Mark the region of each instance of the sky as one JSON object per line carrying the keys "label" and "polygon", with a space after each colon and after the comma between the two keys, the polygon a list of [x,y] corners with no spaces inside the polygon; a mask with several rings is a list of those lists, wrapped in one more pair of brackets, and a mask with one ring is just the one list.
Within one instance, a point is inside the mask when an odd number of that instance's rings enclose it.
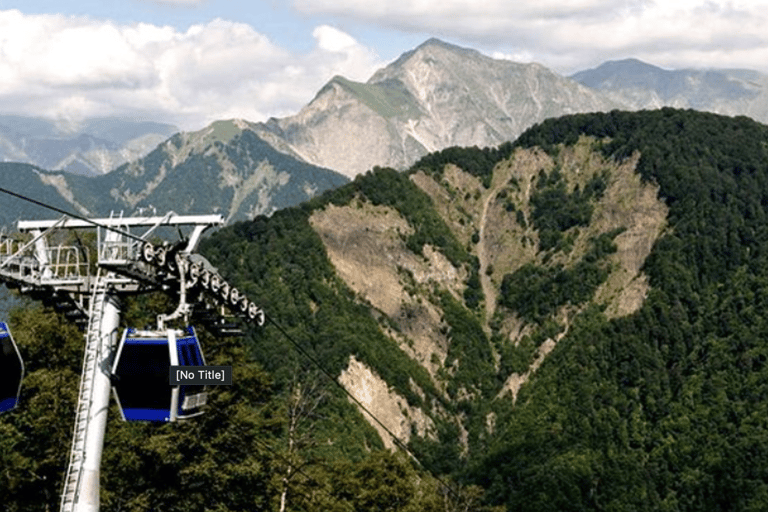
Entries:
{"label": "sky", "polygon": [[214,120],[236,118],[259,121],[296,114],[334,74],[365,82],[375,71],[432,37],[477,50],[491,57],[522,62],[537,62],[563,75],[595,67],[605,61],[633,57],[664,68],[748,68],[768,74],[768,0],[373,0],[27,0],[0,0],[0,113],[50,118],[73,125],[85,118],[115,116],[172,123],[184,130],[198,130]]}

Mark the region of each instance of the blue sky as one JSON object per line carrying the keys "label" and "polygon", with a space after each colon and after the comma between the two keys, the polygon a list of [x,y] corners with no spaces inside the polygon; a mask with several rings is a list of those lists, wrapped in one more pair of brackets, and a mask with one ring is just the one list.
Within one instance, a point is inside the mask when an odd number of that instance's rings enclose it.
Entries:
{"label": "blue sky", "polygon": [[564,75],[614,59],[633,57],[664,67],[740,67],[768,71],[768,0],[437,0],[379,1],[345,0],[67,0],[0,0],[0,112],[75,120],[93,116],[116,115],[170,122],[190,131],[217,119],[239,117],[255,121],[297,113],[335,73],[363,82],[377,69],[431,37],[479,50],[489,56],[524,62],[536,61]]}
{"label": "blue sky", "polygon": [[64,2],[52,0],[42,0],[12,1],[0,0],[0,9],[17,9],[28,14],[50,14],[55,13],[71,16],[87,16],[95,19],[110,20],[123,24],[146,22],[161,25],[169,25],[182,32],[187,30],[191,25],[203,24],[217,18],[247,23],[280,45],[297,52],[308,52],[315,42],[311,35],[314,28],[321,25],[330,25],[355,34],[361,43],[379,48],[385,59],[391,60],[430,37],[430,33],[401,33],[369,23],[361,23],[335,14],[312,13],[295,8],[290,1],[264,0],[192,0],[186,1],[136,0],[71,0]]}

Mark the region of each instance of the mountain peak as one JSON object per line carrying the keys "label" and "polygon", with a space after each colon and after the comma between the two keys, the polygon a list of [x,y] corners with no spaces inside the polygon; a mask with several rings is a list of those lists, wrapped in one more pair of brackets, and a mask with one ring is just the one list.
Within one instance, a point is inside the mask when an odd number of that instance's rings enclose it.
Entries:
{"label": "mountain peak", "polygon": [[674,82],[676,72],[667,70],[634,58],[607,61],[595,68],[579,72],[571,76],[571,78],[589,87],[600,90],[611,84],[618,85],[619,83],[623,87],[641,87],[652,83],[654,87],[668,87],[670,82]]}
{"label": "mountain peak", "polygon": [[596,87],[597,82],[619,75],[626,77],[657,77],[671,73],[659,67],[647,63],[635,58],[629,58],[618,60],[609,60],[592,69],[585,70],[572,75],[572,78],[590,87]]}
{"label": "mountain peak", "polygon": [[279,140],[305,161],[336,170],[351,178],[375,166],[406,168],[427,153],[453,146],[495,146],[514,139],[526,128],[546,118],[574,112],[609,110],[619,106],[600,95],[537,64],[521,64],[489,57],[475,50],[454,45],[432,37],[375,73],[364,83],[334,76],[301,112],[292,117],[274,120],[260,131],[270,141]]}
{"label": "mountain peak", "polygon": [[[425,55],[429,55],[434,56],[435,53],[442,53],[467,58],[480,58],[484,57],[481,53],[473,49],[458,46],[441,40],[436,38],[430,38],[414,49],[406,52],[381,71],[388,69],[403,67],[406,63],[414,58],[418,58]],[[377,72],[370,81],[374,81],[374,77],[379,73]]]}
{"label": "mountain peak", "polygon": [[470,49],[458,46],[444,41],[437,38],[432,37],[427,40],[416,48],[415,51],[419,51],[419,50],[432,47],[436,47],[452,51],[471,52],[475,52],[475,50]]}
{"label": "mountain peak", "polygon": [[762,89],[766,78],[757,72],[710,69],[664,69],[633,58],[615,61],[608,61],[595,68],[576,73],[571,78],[590,88],[602,91],[618,101],[636,109],[655,108],[666,105],[704,110],[730,115],[743,113],[745,102],[753,105],[749,109],[753,114],[765,110],[763,106],[755,106],[765,102]]}
{"label": "mountain peak", "polygon": [[624,58],[626,59],[613,60],[609,60],[604,63],[599,67],[620,67],[624,68],[647,69],[661,70],[662,68],[645,62],[639,59],[635,58]]}

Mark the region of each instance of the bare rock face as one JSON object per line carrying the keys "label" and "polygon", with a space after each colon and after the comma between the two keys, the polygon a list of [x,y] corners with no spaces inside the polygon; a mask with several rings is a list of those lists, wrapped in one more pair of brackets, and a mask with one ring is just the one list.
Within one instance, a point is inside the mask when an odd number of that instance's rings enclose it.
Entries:
{"label": "bare rock face", "polygon": [[576,112],[606,111],[619,106],[599,93],[561,76],[538,64],[522,64],[489,58],[475,51],[454,46],[432,39],[377,72],[365,83],[353,82],[341,77],[334,77],[307,106],[294,116],[271,120],[255,128],[260,136],[283,151],[287,147],[306,161],[353,177],[377,165],[403,169],[424,155],[451,146],[494,146],[514,139],[527,128],[544,119]]}
{"label": "bare rock face", "polygon": [[[667,227],[668,210],[655,184],[643,181],[637,171],[639,152],[620,161],[605,157],[600,150],[605,141],[585,136],[548,154],[540,148],[518,148],[495,165],[490,175],[483,180],[450,162],[438,171],[421,169],[409,172],[407,179],[432,200],[427,202],[471,258],[453,265],[441,248],[427,243],[419,253],[407,241],[421,227],[392,205],[376,204],[360,192],[344,203],[333,202],[313,211],[308,221],[322,241],[330,262],[360,303],[368,305],[381,330],[406,355],[425,369],[431,381],[421,388],[442,393],[441,400],[458,402],[481,399],[484,393],[479,375],[494,374],[503,387],[494,390],[496,401],[509,397],[514,404],[523,385],[532,379],[547,357],[570,331],[574,321],[588,306],[597,306],[609,319],[629,315],[641,308],[651,287],[642,267],[655,242]],[[353,355],[338,380],[352,395],[386,425],[386,429],[371,419],[386,446],[391,447],[390,431],[406,442],[414,431],[427,438],[433,430],[425,418],[450,418],[436,403],[422,399],[409,404],[401,388],[396,389]],[[525,267],[535,266],[541,274],[573,269],[583,280],[588,272],[583,262],[597,262],[606,274],[583,301],[564,302],[547,313],[546,325],[558,327],[544,335],[541,322],[527,317],[504,302],[510,277]],[[535,219],[542,217],[542,198],[556,188],[564,193],[558,197],[580,197],[596,186],[602,191],[590,200],[589,221],[566,229],[567,246],[544,248],[540,242],[545,233]],[[470,310],[465,299],[473,271],[470,265],[474,265],[483,302]],[[472,333],[476,350],[463,352],[461,334],[471,322],[477,327]],[[453,417],[463,448],[467,448],[468,423],[459,415]],[[501,360],[512,352],[521,356],[514,371],[506,370]],[[599,240],[609,241],[614,247],[600,257],[594,250]],[[476,371],[473,379],[465,379],[460,372],[469,367]],[[456,314],[457,308],[467,312],[467,317]],[[548,208],[558,209],[551,201]]]}
{"label": "bare rock face", "polygon": [[[413,432],[421,436],[434,437],[434,422],[419,408],[409,406],[407,401],[392,391],[385,381],[363,363],[357,360],[353,354],[350,358],[347,368],[340,374],[339,381],[352,396],[378,419],[382,422],[382,426],[366,413],[365,417],[378,432],[386,448],[394,451],[397,447],[396,442],[407,443]],[[397,442],[392,438],[392,434],[396,437]]]}

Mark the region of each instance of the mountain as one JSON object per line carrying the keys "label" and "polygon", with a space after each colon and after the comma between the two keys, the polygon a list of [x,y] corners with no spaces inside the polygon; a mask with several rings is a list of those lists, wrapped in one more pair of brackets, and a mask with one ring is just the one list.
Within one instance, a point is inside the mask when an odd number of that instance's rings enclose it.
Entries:
{"label": "mountain", "polygon": [[[107,216],[112,212],[123,212],[127,215],[139,210],[163,212],[173,211],[179,214],[221,213],[227,221],[244,220],[302,202],[325,190],[345,184],[349,179],[332,171],[307,164],[277,151],[260,139],[245,121],[218,121],[200,131],[176,134],[139,160],[124,164],[108,174],[94,177],[79,176],[64,172],[47,171],[25,164],[0,164],[0,172],[9,178],[4,182],[15,192],[81,215]],[[24,203],[24,209],[6,208],[2,220],[5,226],[34,210],[36,216],[51,217],[52,213]]]}
{"label": "mountain", "polygon": [[215,122],[203,130],[175,135],[142,159],[122,166],[103,178],[94,181],[120,204],[129,209],[152,207],[158,211],[174,211],[178,213],[220,212],[227,221],[251,219],[258,215],[269,215],[275,211],[307,200],[319,193],[346,183],[348,179],[333,171],[305,163],[278,151],[258,137],[247,122],[239,120]]}
{"label": "mountain", "polygon": [[694,69],[666,70],[635,59],[609,61],[596,68],[575,73],[571,78],[586,86],[604,93],[613,100],[634,109],[648,109],[669,106],[680,108],[689,108],[729,115],[745,115],[762,122],[768,122],[768,76],[756,71],[737,69]]}
{"label": "mountain", "polygon": [[[270,510],[285,499],[289,510],[679,510],[765,510],[768,506],[768,358],[768,206],[768,127],[747,118],[665,108],[653,111],[580,114],[545,120],[499,148],[449,148],[425,156],[404,172],[379,167],[299,205],[225,227],[201,241],[200,251],[229,282],[261,305],[271,321],[263,327],[250,326],[241,340],[199,331],[210,364],[234,366],[233,385],[209,388],[207,413],[189,422],[163,426],[124,424],[112,410],[101,472],[104,504],[111,509],[194,510]],[[8,469],[0,494],[8,510],[42,509],[58,495],[70,432],[62,417],[74,416],[82,334],[52,313],[23,307],[13,318],[18,341],[29,361],[20,409],[1,417],[0,458]],[[157,159],[225,151],[249,131],[235,132],[240,122],[227,122],[195,136],[188,134],[155,155]],[[173,304],[156,297],[125,300],[125,317],[137,325]],[[422,465],[386,453],[394,434]]]}
{"label": "mountain", "polygon": [[103,118],[86,120],[76,125],[66,125],[45,119],[3,115],[0,119],[0,160],[29,163],[43,169],[62,170],[72,173],[90,176],[105,174],[121,164],[141,157],[178,130],[175,126],[160,123],[135,121],[119,118]]}
{"label": "mountain", "polygon": [[[59,192],[65,179],[61,174],[47,171],[28,164],[18,163],[0,163],[0,187],[23,196],[65,211],[69,211],[73,208],[71,196],[67,197]],[[38,220],[51,218],[53,214],[48,210],[17,197],[2,193],[2,201],[3,207],[0,211],[0,229],[15,229],[15,225],[18,220]]]}
{"label": "mountain", "polygon": [[[373,424],[385,445],[395,447],[387,430],[398,436],[430,471],[483,487],[488,505],[503,505],[508,510],[654,510],[763,509],[768,483],[762,463],[768,444],[768,349],[763,308],[768,300],[768,208],[768,127],[747,119],[666,108],[654,111],[575,115],[544,121],[498,149],[448,149],[426,156],[404,173],[380,167],[305,204],[219,231],[202,243],[201,250],[239,289],[254,289],[267,314],[385,425]],[[284,331],[251,331],[245,339],[259,361],[283,386],[308,360],[291,346]]]}
{"label": "mountain", "polygon": [[537,64],[522,64],[489,58],[476,51],[451,45],[435,39],[431,39],[377,72],[364,84],[337,76],[322,88],[313,100],[296,115],[259,124],[257,134],[280,150],[290,152],[313,164],[333,169],[350,177],[366,171],[376,165],[406,168],[424,154],[452,146],[494,146],[516,138],[524,129],[546,118],[576,112],[609,110],[619,106],[599,93],[584,87]]}

